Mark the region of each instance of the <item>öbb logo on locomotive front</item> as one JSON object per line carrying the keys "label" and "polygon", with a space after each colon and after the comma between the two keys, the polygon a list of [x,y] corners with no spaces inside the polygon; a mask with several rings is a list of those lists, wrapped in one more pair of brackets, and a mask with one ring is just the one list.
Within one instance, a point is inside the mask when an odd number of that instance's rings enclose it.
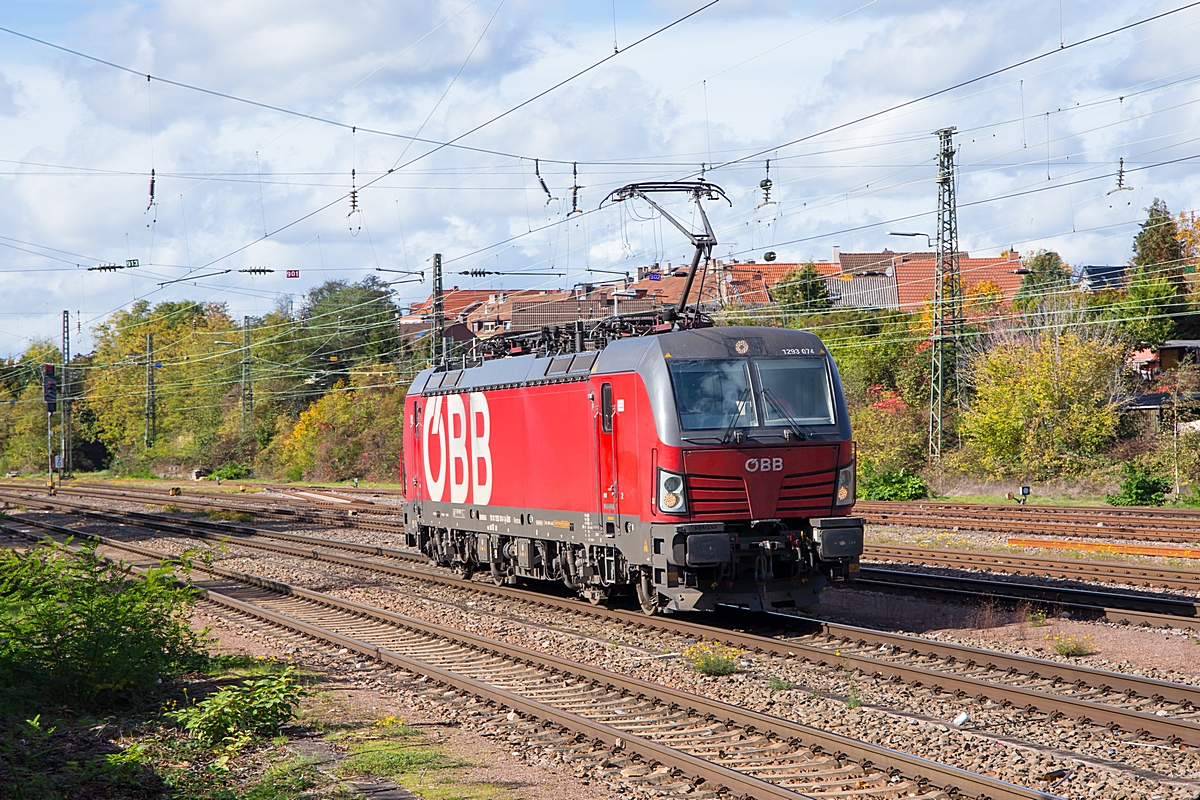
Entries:
{"label": "\u00f6bb logo on locomotive front", "polygon": [[763,458],[752,458],[747,460],[744,466],[747,471],[752,473],[757,472],[782,471],[784,467],[783,462],[783,458],[779,457],[770,458],[765,457]]}

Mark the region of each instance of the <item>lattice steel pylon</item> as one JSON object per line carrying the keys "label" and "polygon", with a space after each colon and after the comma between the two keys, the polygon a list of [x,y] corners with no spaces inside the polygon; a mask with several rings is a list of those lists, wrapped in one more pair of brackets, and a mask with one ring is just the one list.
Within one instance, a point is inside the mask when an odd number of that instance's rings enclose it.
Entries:
{"label": "lattice steel pylon", "polygon": [[929,419],[929,454],[934,461],[940,460],[944,441],[943,413],[947,393],[953,383],[954,402],[961,402],[960,372],[958,362],[962,329],[962,297],[959,261],[958,234],[955,188],[953,134],[957,128],[950,127],[936,131],[940,143],[937,178],[938,190],[938,215],[933,320],[931,336],[931,393]]}

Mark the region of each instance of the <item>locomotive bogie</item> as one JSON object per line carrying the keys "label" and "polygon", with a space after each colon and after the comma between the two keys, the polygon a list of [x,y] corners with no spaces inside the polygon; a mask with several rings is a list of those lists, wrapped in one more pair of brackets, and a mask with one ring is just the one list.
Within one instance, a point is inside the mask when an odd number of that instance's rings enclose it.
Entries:
{"label": "locomotive bogie", "polygon": [[406,403],[404,467],[407,539],[436,562],[466,574],[487,570],[496,582],[558,581],[593,601],[619,593],[637,594],[645,611],[707,609],[721,603],[765,610],[814,604],[827,581],[853,577],[862,551],[862,520],[849,515],[854,499],[854,450],[836,368],[816,336],[795,331],[748,328],[714,328],[615,341],[602,350],[554,357],[522,356],[459,370],[426,371],[414,383]]}

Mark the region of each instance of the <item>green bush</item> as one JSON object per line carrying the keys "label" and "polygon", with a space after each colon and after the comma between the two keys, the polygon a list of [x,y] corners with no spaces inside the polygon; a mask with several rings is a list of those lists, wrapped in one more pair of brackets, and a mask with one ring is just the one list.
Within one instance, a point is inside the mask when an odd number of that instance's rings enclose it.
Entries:
{"label": "green bush", "polygon": [[893,471],[865,475],[859,493],[863,500],[874,501],[905,501],[923,499],[930,497],[929,489],[923,478],[904,469]]}
{"label": "green bush", "polygon": [[247,478],[252,475],[252,471],[249,466],[244,466],[234,461],[226,463],[212,472],[212,477],[224,480],[238,480]]}
{"label": "green bush", "polygon": [[287,467],[285,471],[285,477],[292,482],[297,482],[303,479],[303,468],[298,466]]}
{"label": "green bush", "polygon": [[300,700],[306,693],[292,675],[294,669],[290,667],[280,674],[259,679],[243,681],[241,686],[225,687],[201,701],[176,711],[168,712],[167,716],[179,722],[196,738],[207,745],[220,748],[232,753],[241,749],[256,736],[269,736],[277,733],[281,725],[293,719]]}
{"label": "green bush", "polygon": [[1120,482],[1118,493],[1106,495],[1106,501],[1109,505],[1120,506],[1162,506],[1165,501],[1165,493],[1171,489],[1170,481],[1153,476],[1148,468],[1135,466],[1127,462],[1124,466],[1125,478]]}
{"label": "green bush", "polygon": [[188,624],[188,612],[195,598],[191,588],[178,584],[174,572],[181,564],[165,564],[140,576],[132,573],[131,565],[109,563],[96,554],[94,544],[73,552],[57,544],[50,549],[27,552],[0,551],[0,686],[13,700],[34,701],[44,696],[89,707],[108,706],[128,701],[168,677],[190,669],[202,661],[201,638]]}

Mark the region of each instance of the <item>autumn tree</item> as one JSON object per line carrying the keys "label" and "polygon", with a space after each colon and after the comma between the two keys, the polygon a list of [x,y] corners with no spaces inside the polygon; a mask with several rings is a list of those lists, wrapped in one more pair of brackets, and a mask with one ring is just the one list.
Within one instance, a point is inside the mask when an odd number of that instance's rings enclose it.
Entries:
{"label": "autumn tree", "polygon": [[959,432],[966,444],[961,464],[969,470],[997,477],[1051,477],[1097,465],[1117,434],[1126,348],[1114,324],[1096,325],[1085,310],[1063,300],[1053,308],[1042,307],[1022,324],[995,330],[971,352],[967,376],[973,388],[971,404],[960,421]]}
{"label": "autumn tree", "polygon": [[1194,211],[1180,213],[1176,220],[1176,225],[1180,247],[1180,253],[1185,269],[1195,270],[1200,264],[1200,216]]}
{"label": "autumn tree", "polygon": [[1179,231],[1164,201],[1156,198],[1146,210],[1147,216],[1134,240],[1126,302],[1122,304],[1121,310],[1127,332],[1137,341],[1154,345],[1160,344],[1176,335],[1180,327],[1180,318],[1188,313],[1187,290]]}
{"label": "autumn tree", "polygon": [[58,364],[61,359],[60,351],[50,342],[33,342],[21,357],[0,363],[0,469],[24,472],[40,472],[48,469],[47,437],[47,413],[42,394],[42,365],[46,363]]}
{"label": "autumn tree", "polygon": [[[241,334],[222,304],[202,304],[189,301],[163,302],[153,307],[140,300],[127,309],[116,312],[94,330],[96,347],[87,375],[82,405],[95,417],[95,427],[102,440],[119,459],[118,467],[126,469],[146,468],[159,457],[179,463],[207,463],[219,439],[222,426],[237,407],[240,395]],[[156,387],[157,433],[155,443],[147,449],[144,442],[146,374],[153,369]],[[154,335],[153,357],[148,363],[147,336]]]}
{"label": "autumn tree", "polygon": [[903,470],[914,470],[924,463],[927,441],[926,417],[921,408],[915,407],[904,400],[899,391],[876,385],[867,391],[867,404],[851,412],[851,422],[858,448],[859,472],[865,474],[895,472]]}
{"label": "autumn tree", "polygon": [[1025,312],[1035,308],[1046,299],[1069,288],[1070,269],[1062,260],[1057,252],[1043,249],[1026,260],[1023,266],[1029,271],[1023,276],[1021,285],[1014,300],[1014,307]]}
{"label": "autumn tree", "polygon": [[1003,302],[1003,290],[995,281],[988,279],[967,286],[965,294],[965,305],[968,312],[975,315],[984,315],[994,312],[1000,308]]}

